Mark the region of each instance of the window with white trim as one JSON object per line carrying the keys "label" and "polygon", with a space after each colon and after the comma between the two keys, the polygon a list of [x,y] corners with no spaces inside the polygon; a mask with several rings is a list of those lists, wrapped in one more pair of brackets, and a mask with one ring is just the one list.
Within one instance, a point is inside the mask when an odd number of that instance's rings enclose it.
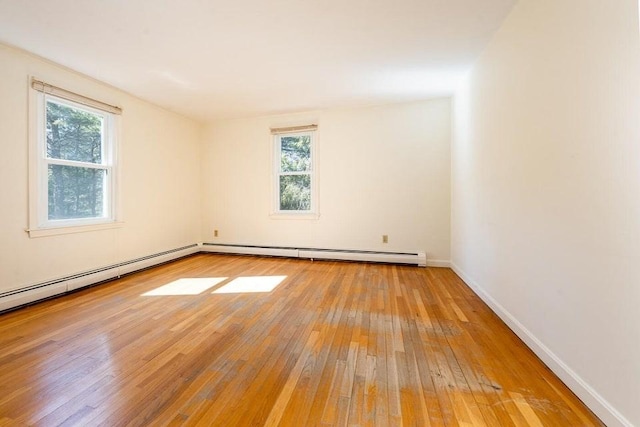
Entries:
{"label": "window with white trim", "polygon": [[316,126],[308,126],[297,132],[295,128],[271,129],[274,136],[274,161],[275,177],[274,181],[275,207],[275,214],[291,214],[298,215],[302,214],[317,215],[317,204],[316,143]]}
{"label": "window with white trim", "polygon": [[35,108],[34,133],[31,164],[34,169],[30,177],[36,181],[31,186],[31,199],[32,207],[31,220],[37,223],[30,225],[31,230],[106,224],[115,222],[116,156],[117,123],[113,109],[120,110],[106,104],[104,110],[99,102],[38,82],[41,86],[31,85],[35,90]]}

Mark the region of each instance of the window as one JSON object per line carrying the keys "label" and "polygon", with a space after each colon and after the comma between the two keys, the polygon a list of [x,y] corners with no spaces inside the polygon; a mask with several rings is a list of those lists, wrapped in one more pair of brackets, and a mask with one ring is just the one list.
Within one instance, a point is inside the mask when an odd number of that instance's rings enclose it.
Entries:
{"label": "window", "polygon": [[[31,178],[34,182],[30,185],[31,197],[31,216],[30,233],[39,230],[114,223],[116,219],[115,201],[116,175],[115,170],[116,122],[115,113],[99,108],[103,104],[34,80],[32,86],[35,90],[33,101],[35,110],[34,119],[34,140],[32,140]],[[106,109],[116,109],[105,104]]]}
{"label": "window", "polygon": [[275,178],[274,182],[275,190],[275,214],[291,214],[295,215],[306,214],[317,217],[317,194],[316,157],[315,126],[303,126],[305,127],[273,129],[274,139]]}

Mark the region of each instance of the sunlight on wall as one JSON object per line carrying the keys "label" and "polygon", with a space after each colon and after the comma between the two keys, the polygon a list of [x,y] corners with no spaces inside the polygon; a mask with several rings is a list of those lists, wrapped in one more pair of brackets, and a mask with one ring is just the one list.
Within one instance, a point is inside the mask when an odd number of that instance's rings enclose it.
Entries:
{"label": "sunlight on wall", "polygon": [[244,277],[239,277],[220,287],[212,292],[213,294],[240,293],[259,293],[270,292],[284,280],[288,276],[248,276]]}
{"label": "sunlight on wall", "polygon": [[150,291],[141,295],[143,296],[158,296],[181,295],[197,295],[211,288],[227,279],[227,277],[221,277],[217,278],[185,278],[179,279]]}

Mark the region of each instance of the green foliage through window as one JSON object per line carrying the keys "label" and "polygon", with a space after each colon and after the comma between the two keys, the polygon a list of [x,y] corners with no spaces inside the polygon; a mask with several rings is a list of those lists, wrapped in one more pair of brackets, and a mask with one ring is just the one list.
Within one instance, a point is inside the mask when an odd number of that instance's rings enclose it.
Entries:
{"label": "green foliage through window", "polygon": [[105,171],[100,169],[54,165],[49,165],[48,172],[48,208],[50,220],[99,217],[103,215],[103,190]]}
{"label": "green foliage through window", "polygon": [[312,211],[312,137],[310,133],[305,134],[291,135],[283,135],[278,137],[280,155],[279,176],[278,180],[279,200],[279,211]]}
{"label": "green foliage through window", "polygon": [[285,175],[280,177],[280,209],[287,211],[307,211],[311,209],[311,181],[309,175]]}
{"label": "green foliage through window", "polygon": [[310,171],[311,153],[311,139],[309,135],[302,136],[285,136],[281,137],[281,172]]}
{"label": "green foliage through window", "polygon": [[[48,220],[104,217],[104,194],[107,170],[103,168],[86,167],[81,164],[98,165],[103,164],[104,117],[89,111],[48,100],[46,104],[46,157],[52,160],[48,166],[47,178],[48,186]],[[55,160],[78,162],[78,165],[68,164],[55,164]]]}

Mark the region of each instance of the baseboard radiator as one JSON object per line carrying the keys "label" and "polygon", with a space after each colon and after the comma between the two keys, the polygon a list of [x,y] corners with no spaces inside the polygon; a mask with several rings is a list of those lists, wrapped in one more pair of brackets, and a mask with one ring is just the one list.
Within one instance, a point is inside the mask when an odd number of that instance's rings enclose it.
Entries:
{"label": "baseboard radiator", "polygon": [[197,244],[193,244],[143,257],[64,277],[5,292],[0,293],[0,312],[58,295],[73,291],[80,288],[119,277],[126,274],[199,252],[200,248]]}
{"label": "baseboard radiator", "polygon": [[422,267],[427,267],[426,254],[422,252],[409,253],[344,250],[305,248],[278,247],[264,246],[252,246],[225,244],[203,243],[200,251],[207,252],[233,254],[242,254],[298,258],[354,261],[373,262],[414,265]]}
{"label": "baseboard radiator", "polygon": [[80,288],[104,282],[124,275],[196,253],[202,252],[256,255],[314,259],[357,261],[414,265],[423,267],[427,265],[425,252],[407,253],[305,248],[296,248],[261,246],[252,246],[205,243],[201,245],[194,244],[170,250],[96,269],[47,281],[0,293],[0,312],[6,311],[38,301],[71,292]]}

